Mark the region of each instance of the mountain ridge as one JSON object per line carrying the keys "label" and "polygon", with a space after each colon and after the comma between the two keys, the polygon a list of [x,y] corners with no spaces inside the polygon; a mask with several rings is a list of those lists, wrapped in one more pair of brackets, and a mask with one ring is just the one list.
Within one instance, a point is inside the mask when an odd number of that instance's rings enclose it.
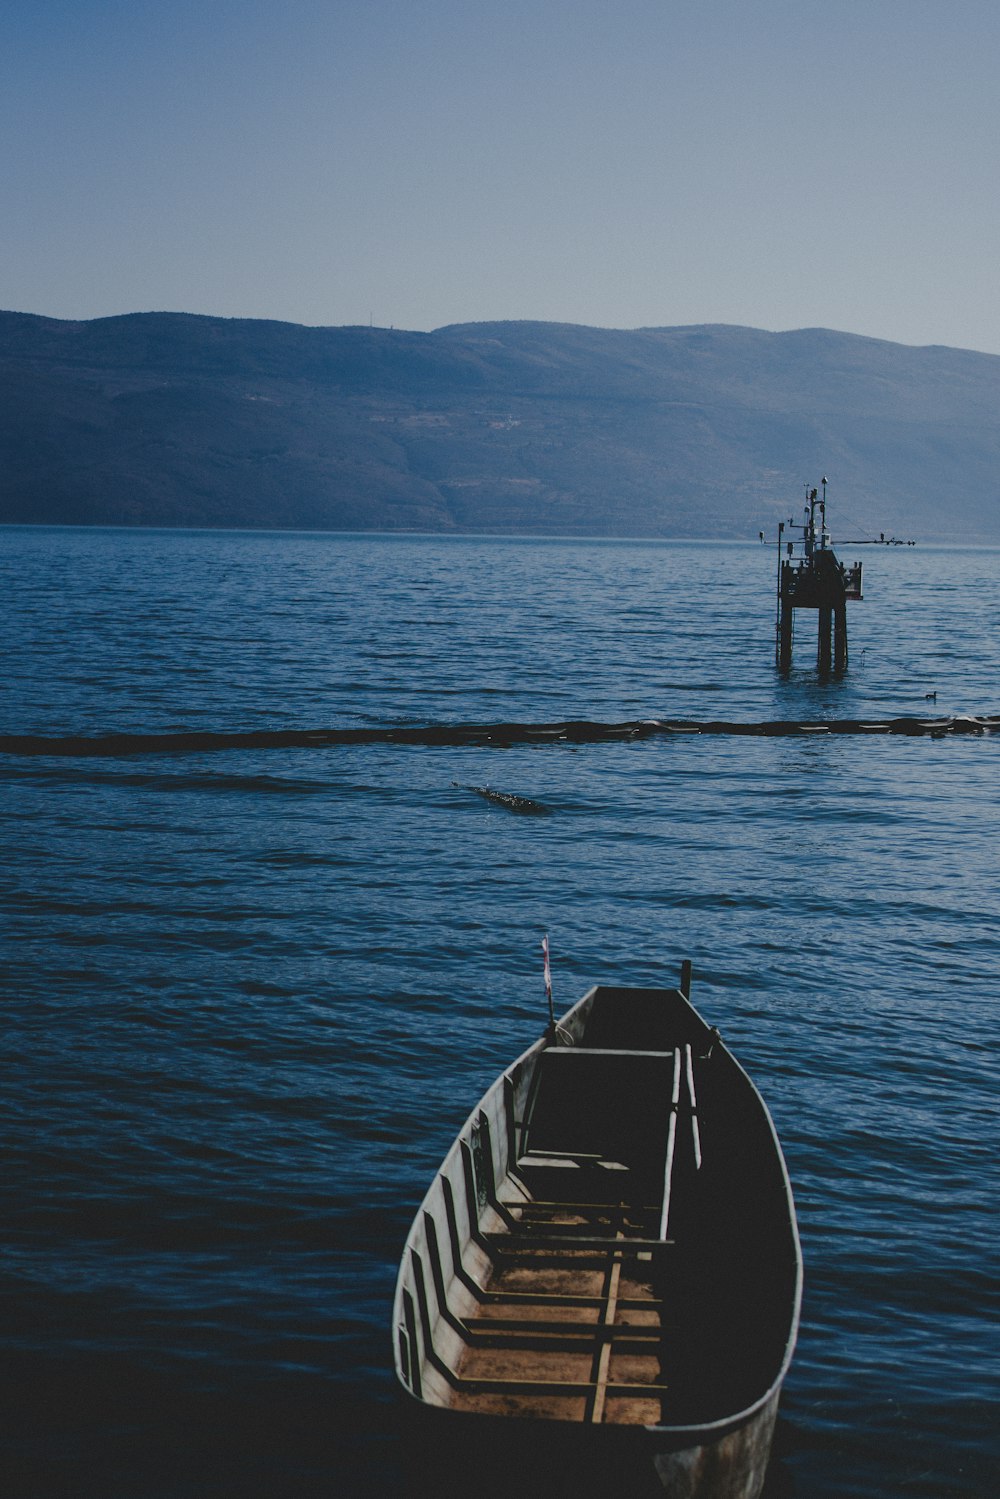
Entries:
{"label": "mountain ridge", "polygon": [[450,324],[429,333],[370,327],[311,327],[274,320],[153,311],[82,321],[0,311],[0,520],[10,523],[104,524],[752,538],[798,508],[803,484],[831,477],[831,515],[850,514],[853,526],[931,540],[1000,541],[1000,357],[936,345],[902,345],[822,328],[773,332],[722,323],[625,330],[519,320]]}

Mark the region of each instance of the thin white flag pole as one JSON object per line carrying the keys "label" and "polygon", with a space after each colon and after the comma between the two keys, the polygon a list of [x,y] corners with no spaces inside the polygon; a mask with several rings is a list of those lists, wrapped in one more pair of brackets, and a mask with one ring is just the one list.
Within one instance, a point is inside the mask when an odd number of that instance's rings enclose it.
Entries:
{"label": "thin white flag pole", "polygon": [[555,1026],[551,974],[548,935],[544,934],[542,941],[542,947],[544,963],[544,980],[548,1004],[550,1023],[550,1027],[554,1030]]}

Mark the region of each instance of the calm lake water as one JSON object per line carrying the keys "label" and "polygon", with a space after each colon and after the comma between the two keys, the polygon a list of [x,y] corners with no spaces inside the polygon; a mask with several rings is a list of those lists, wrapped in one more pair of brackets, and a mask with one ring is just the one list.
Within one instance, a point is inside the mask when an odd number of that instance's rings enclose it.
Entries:
{"label": "calm lake water", "polygon": [[[807,1275],[800,1341],[784,1394],[769,1495],[801,1499],[990,1498],[1000,1491],[997,1216],[1000,735],[670,738],[627,743],[466,748],[377,745],[86,758],[0,756],[3,931],[3,1492],[13,1499],[294,1499],[323,1495],[396,1499],[460,1481],[441,1450],[439,1478],[415,1463],[392,1373],[388,1319],[398,1256],[413,1212],[454,1133],[485,1086],[545,1023],[539,940],[549,932],[557,1003],[564,1009],[594,982],[674,984],[683,957],[694,960],[693,1000],[750,1071],[774,1115],[796,1193]],[[12,529],[0,532],[5,664],[0,732],[54,735],[656,717],[753,721],[1000,713],[1000,553],[865,548],[866,601],[851,606],[851,669],[841,681],[816,681],[813,633],[800,626],[792,675],[773,671],[774,550],[733,545]],[[551,816],[518,817],[462,788],[483,785],[543,801]]]}

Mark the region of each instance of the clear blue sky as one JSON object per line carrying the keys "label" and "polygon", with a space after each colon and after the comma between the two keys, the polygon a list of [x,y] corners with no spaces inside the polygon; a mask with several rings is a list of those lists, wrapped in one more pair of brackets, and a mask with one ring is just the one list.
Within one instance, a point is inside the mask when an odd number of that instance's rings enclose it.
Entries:
{"label": "clear blue sky", "polygon": [[0,307],[78,319],[153,308],[330,325],[374,322],[417,330],[472,320],[531,318],[619,327],[725,322],[775,329],[824,326],[911,344],[941,343],[999,353],[1000,4],[995,0],[516,0],[490,6],[478,0],[8,0],[0,50]]}

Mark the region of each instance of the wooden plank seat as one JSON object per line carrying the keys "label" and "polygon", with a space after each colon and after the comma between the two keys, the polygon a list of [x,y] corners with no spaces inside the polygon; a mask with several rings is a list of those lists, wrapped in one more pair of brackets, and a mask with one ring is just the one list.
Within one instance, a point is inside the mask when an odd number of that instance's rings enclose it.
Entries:
{"label": "wooden plank seat", "polygon": [[574,1253],[613,1253],[617,1255],[648,1254],[674,1247],[675,1240],[643,1237],[594,1236],[569,1232],[541,1234],[526,1230],[515,1232],[490,1232],[484,1235],[491,1250],[502,1255],[513,1254],[520,1256],[530,1252],[553,1250]]}
{"label": "wooden plank seat", "polygon": [[467,1316],[462,1319],[464,1325],[471,1333],[520,1334],[529,1333],[534,1334],[551,1333],[581,1342],[621,1339],[641,1339],[643,1343],[658,1342],[661,1336],[662,1328],[660,1323],[646,1325],[626,1323],[607,1324],[597,1321],[568,1321],[556,1319]]}
{"label": "wooden plank seat", "polygon": [[635,1202],[626,1199],[598,1201],[580,1201],[570,1198],[517,1198],[506,1196],[500,1199],[500,1204],[506,1211],[500,1215],[503,1221],[519,1225],[529,1222],[548,1223],[565,1222],[607,1224],[615,1228],[633,1227],[641,1231],[646,1226],[653,1227],[659,1218],[660,1204]]}
{"label": "wooden plank seat", "polygon": [[630,1169],[625,1163],[605,1156],[598,1152],[586,1152],[552,1147],[544,1149],[530,1149],[523,1152],[517,1159],[515,1174],[523,1180],[525,1171],[535,1168],[559,1170],[571,1169],[586,1172],[603,1171],[626,1172]]}
{"label": "wooden plank seat", "polygon": [[606,1057],[618,1059],[627,1058],[659,1059],[673,1062],[676,1048],[661,1050],[651,1050],[631,1048],[617,1048],[582,1045],[570,1045],[566,1046],[549,1046],[544,1053],[546,1059],[554,1056],[560,1059],[579,1058],[585,1059],[584,1065],[589,1065],[588,1059]]}
{"label": "wooden plank seat", "polygon": [[621,1214],[650,1220],[660,1212],[659,1204],[634,1204],[627,1202],[601,1202],[530,1198],[502,1198],[501,1205],[509,1210],[520,1210],[520,1222],[530,1215],[542,1218],[560,1213],[603,1218]]}
{"label": "wooden plank seat", "polygon": [[[503,1290],[488,1287],[480,1289],[481,1294],[479,1299],[483,1305],[497,1304],[509,1306],[538,1307],[571,1307],[583,1309],[604,1307],[605,1298],[599,1294],[587,1295],[552,1292]],[[650,1296],[635,1297],[619,1296],[617,1305],[623,1311],[657,1311],[664,1306],[663,1300]]]}
{"label": "wooden plank seat", "polygon": [[526,1323],[519,1328],[489,1318],[477,1320],[475,1325],[465,1319],[465,1340],[471,1347],[533,1351],[541,1353],[592,1353],[596,1347],[604,1343],[614,1343],[617,1352],[656,1353],[662,1341],[659,1328],[644,1329],[636,1326],[599,1324]]}
{"label": "wooden plank seat", "polygon": [[626,1242],[632,1239],[655,1239],[648,1225],[624,1219],[596,1221],[592,1218],[576,1221],[568,1221],[554,1217],[542,1218],[528,1216],[519,1220],[516,1228],[499,1231],[487,1231],[484,1237],[488,1243],[502,1243],[506,1240],[522,1244],[531,1238],[549,1238],[559,1242],[584,1241],[605,1241],[613,1243],[621,1236]]}
{"label": "wooden plank seat", "polygon": [[550,1163],[574,1165],[580,1167],[601,1166],[614,1169],[625,1169],[621,1164],[608,1161],[596,1152],[584,1152],[566,1149],[548,1148],[544,1150],[534,1149],[528,1150],[519,1156],[517,1163],[518,1168],[531,1164],[546,1164]]}

